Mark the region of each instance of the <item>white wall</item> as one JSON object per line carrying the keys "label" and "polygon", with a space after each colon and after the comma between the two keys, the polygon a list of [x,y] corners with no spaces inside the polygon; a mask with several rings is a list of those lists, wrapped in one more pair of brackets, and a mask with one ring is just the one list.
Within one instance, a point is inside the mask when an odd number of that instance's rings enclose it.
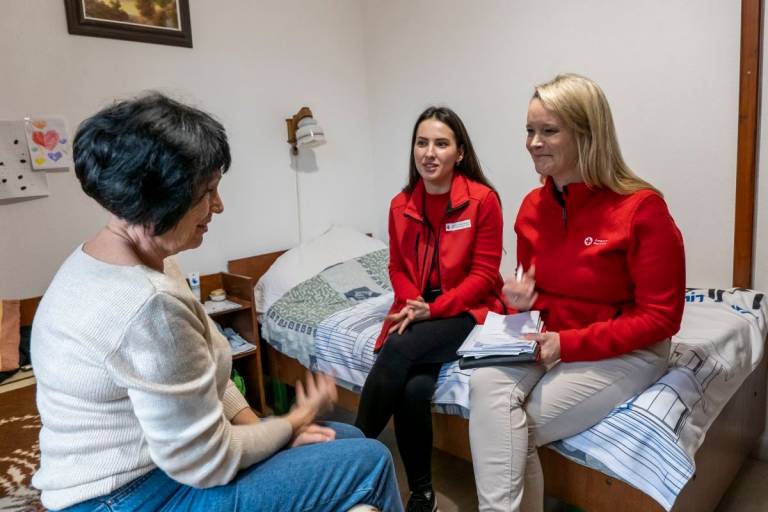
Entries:
{"label": "white wall", "polygon": [[[301,173],[304,238],[318,234],[332,223],[346,223],[385,236],[387,201],[405,181],[411,123],[423,108],[431,103],[449,104],[463,116],[489,176],[501,192],[505,210],[507,251],[514,260],[513,219],[522,195],[537,183],[523,146],[525,110],[533,85],[561,71],[582,72],[602,84],[613,107],[620,139],[628,163],[663,190],[687,242],[689,286],[722,286],[730,282],[731,273],[738,79],[739,3],[714,0],[641,3],[629,1],[540,2],[395,0],[387,2],[343,0],[316,2],[237,0],[225,4],[191,0],[194,49],[67,35],[62,1],[18,0],[6,3],[0,23],[0,49],[4,78],[0,83],[0,118],[13,119],[27,115],[62,114],[73,126],[113,98],[129,96],[147,88],[160,88],[218,115],[230,132],[235,166],[221,184],[227,211],[214,222],[203,248],[181,255],[184,267],[207,272],[223,269],[227,259],[290,246],[297,241],[294,178],[282,120],[306,103],[313,108],[330,141],[314,151],[318,172]],[[81,192],[72,172],[49,175],[51,197],[0,207],[0,297],[40,295],[62,258],[103,223],[106,215]]]}
{"label": "white wall", "polygon": [[[509,252],[505,265],[514,260],[513,220],[523,195],[538,183],[524,145],[526,108],[534,85],[564,71],[577,72],[595,79],[603,87],[611,103],[622,148],[629,165],[663,191],[685,239],[688,258],[687,283],[692,286],[728,286],[731,281],[737,121],[740,12],[739,1],[691,0],[656,2],[585,0],[578,2],[543,0],[535,2],[510,2],[505,0],[377,1],[366,1],[366,60],[376,186],[382,206],[404,184],[407,172],[408,146],[413,121],[429,103],[450,105],[464,119],[488,176],[501,193],[505,214],[505,246]],[[385,230],[386,208],[378,208],[380,230]]]}
{"label": "white wall", "polygon": [[[28,115],[62,114],[73,128],[84,118],[117,97],[127,97],[149,88],[158,88],[215,114],[229,131],[234,165],[221,184],[226,213],[215,218],[202,248],[182,254],[180,260],[185,269],[212,272],[224,269],[227,260],[297,244],[295,181],[283,122],[305,104],[311,107],[325,129],[329,143],[314,150],[317,172],[301,173],[304,239],[318,234],[335,222],[371,231],[375,223],[373,169],[370,163],[369,125],[363,44],[363,9],[356,0],[312,2],[277,0],[190,1],[194,49],[68,35],[63,3],[49,0],[16,0],[4,2],[0,26],[0,119],[19,119]],[[81,191],[73,173],[48,174],[51,197],[0,206],[0,297],[16,298],[41,295],[62,260],[81,242],[103,225],[107,215]]]}

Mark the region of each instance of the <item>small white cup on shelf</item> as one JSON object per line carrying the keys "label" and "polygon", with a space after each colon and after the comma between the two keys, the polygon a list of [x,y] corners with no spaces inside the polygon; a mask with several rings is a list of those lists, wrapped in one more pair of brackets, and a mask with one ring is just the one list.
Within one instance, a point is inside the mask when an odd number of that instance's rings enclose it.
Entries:
{"label": "small white cup on shelf", "polygon": [[220,288],[218,289],[212,290],[209,295],[210,300],[215,301],[221,301],[225,300],[226,296],[226,294],[224,290]]}

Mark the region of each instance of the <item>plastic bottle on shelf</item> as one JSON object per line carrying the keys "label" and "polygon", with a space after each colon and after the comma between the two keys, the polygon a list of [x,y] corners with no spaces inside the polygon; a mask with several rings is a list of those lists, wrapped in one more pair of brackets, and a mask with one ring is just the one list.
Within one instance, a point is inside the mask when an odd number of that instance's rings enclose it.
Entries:
{"label": "plastic bottle on shelf", "polygon": [[191,289],[194,295],[198,301],[201,301],[200,275],[199,272],[190,272],[187,276],[188,281]]}

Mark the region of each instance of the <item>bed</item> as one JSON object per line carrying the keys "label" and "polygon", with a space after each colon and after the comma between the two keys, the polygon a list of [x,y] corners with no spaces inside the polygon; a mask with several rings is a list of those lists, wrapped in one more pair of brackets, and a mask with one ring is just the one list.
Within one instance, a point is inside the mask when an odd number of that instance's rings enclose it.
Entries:
{"label": "bed", "polygon": [[[540,449],[547,494],[588,511],[615,510],[617,502],[627,511],[713,511],[763,430],[766,404],[766,370],[764,352],[768,305],[761,293],[737,288],[724,290],[692,289],[687,292],[683,328],[675,338],[668,374],[645,392],[615,409],[606,419],[584,433]],[[289,385],[301,377],[306,368],[334,373],[339,383],[340,407],[354,411],[358,393],[373,359],[370,347],[392,297],[386,272],[386,249],[380,247],[350,258],[318,257],[323,270],[313,275],[305,268],[303,278],[262,305],[261,326],[270,376]],[[470,461],[467,414],[469,373],[449,364],[442,368],[434,405],[435,447]],[[283,259],[297,259],[291,252],[281,251],[230,261],[228,271],[250,277],[258,284],[275,264],[285,267]],[[304,248],[303,260],[312,259],[312,253]],[[345,244],[336,241],[327,244],[336,248]]]}

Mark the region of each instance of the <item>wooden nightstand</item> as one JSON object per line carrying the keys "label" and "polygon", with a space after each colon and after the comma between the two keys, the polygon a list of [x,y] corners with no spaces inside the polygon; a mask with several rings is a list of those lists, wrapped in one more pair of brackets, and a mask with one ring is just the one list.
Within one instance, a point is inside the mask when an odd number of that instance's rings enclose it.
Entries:
{"label": "wooden nightstand", "polygon": [[256,350],[243,354],[233,356],[233,367],[245,378],[246,388],[246,398],[250,405],[262,415],[268,414],[268,410],[265,398],[261,359],[260,340],[254,306],[252,281],[249,277],[223,272],[201,276],[201,297],[203,301],[208,300],[209,293],[214,289],[221,288],[225,290],[227,300],[235,302],[241,306],[240,308],[211,314],[211,318],[224,327],[231,327],[246,340],[256,346]]}

